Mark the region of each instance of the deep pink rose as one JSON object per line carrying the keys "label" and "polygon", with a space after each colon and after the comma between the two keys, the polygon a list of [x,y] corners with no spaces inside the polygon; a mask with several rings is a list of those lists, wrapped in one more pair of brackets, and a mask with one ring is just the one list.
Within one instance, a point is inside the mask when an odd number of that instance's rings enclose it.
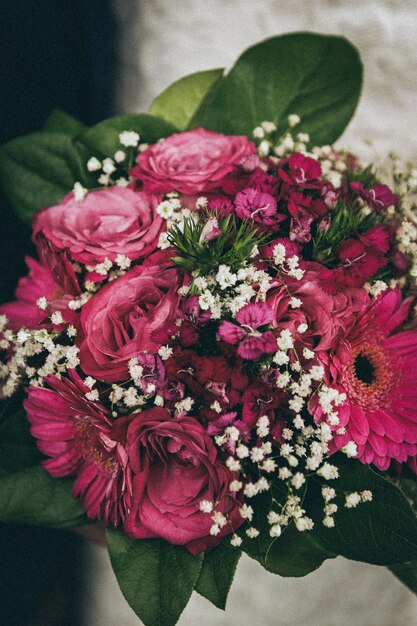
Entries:
{"label": "deep pink rose", "polygon": [[77,202],[71,193],[59,204],[43,210],[35,216],[33,236],[38,247],[44,248],[44,237],[57,251],[66,250],[70,258],[79,262],[93,265],[107,258],[114,262],[118,255],[124,255],[132,260],[145,257],[156,248],[163,221],[156,211],[160,197],[143,192],[136,192],[129,188],[113,187],[89,192],[81,202]]}
{"label": "deep pink rose", "polygon": [[[125,522],[125,533],[134,538],[144,538],[161,537],[174,544],[184,545],[191,552],[196,554],[220,542],[223,537],[237,528],[243,521],[239,513],[238,503],[230,497],[228,486],[234,475],[218,460],[216,447],[199,422],[194,417],[181,417],[173,419],[166,409],[154,408],[135,415],[127,429],[127,450],[130,466],[133,472],[133,499],[131,512]],[[219,503],[216,510],[228,514],[231,524],[226,524],[216,536],[210,536],[210,528],[213,523],[211,515],[200,510],[201,499]]]}
{"label": "deep pink rose", "polygon": [[[297,335],[297,328],[302,323],[307,323],[309,329],[303,335],[303,341],[309,343],[314,349],[323,350],[329,349],[336,335],[346,331],[346,325],[351,318],[352,314],[357,313],[370,300],[367,293],[363,288],[347,287],[335,294],[331,294],[322,289],[321,278],[323,266],[316,263],[309,263],[305,265],[307,271],[302,280],[287,279],[285,287],[280,280],[267,292],[266,303],[274,310],[275,319],[272,325],[279,329],[288,328]],[[303,301],[300,308],[292,308],[289,301],[291,296]]]}
{"label": "deep pink rose", "polygon": [[199,128],[187,132],[175,134],[151,146],[137,157],[137,165],[131,170],[131,174],[142,181],[145,189],[155,192],[165,193],[175,190],[185,194],[192,194],[211,191],[218,189],[223,178],[234,171],[238,165],[244,166],[247,159],[256,153],[256,146],[245,136],[228,136]]}
{"label": "deep pink rose", "polygon": [[167,269],[171,264],[166,253],[158,252],[148,258],[142,266],[136,266],[124,275],[103,287],[83,308],[81,316],[81,323],[84,338],[80,347],[81,366],[86,373],[96,378],[110,382],[121,381],[128,378],[128,360],[144,351],[155,352],[162,346],[153,339],[153,332],[173,318],[177,309],[178,298],[177,291],[177,275],[175,269]]}

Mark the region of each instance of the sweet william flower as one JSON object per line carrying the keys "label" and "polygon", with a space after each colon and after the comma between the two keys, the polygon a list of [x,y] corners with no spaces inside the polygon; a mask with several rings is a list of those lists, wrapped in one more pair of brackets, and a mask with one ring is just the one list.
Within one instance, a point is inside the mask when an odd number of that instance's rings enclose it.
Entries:
{"label": "sweet william flower", "polygon": [[236,315],[236,320],[239,325],[226,321],[222,322],[219,328],[218,333],[221,339],[230,344],[238,344],[237,353],[240,357],[249,360],[255,360],[260,358],[265,354],[270,354],[276,352],[277,348],[276,340],[274,334],[270,331],[264,331],[258,330],[262,327],[270,324],[273,320],[274,315],[272,310],[266,303],[250,303],[239,310]]}
{"label": "sweet william flower", "polygon": [[388,207],[397,203],[399,199],[391,190],[387,185],[383,185],[378,183],[373,185],[370,189],[366,189],[362,183],[354,181],[350,183],[350,187],[365,203],[376,211],[379,212]]}

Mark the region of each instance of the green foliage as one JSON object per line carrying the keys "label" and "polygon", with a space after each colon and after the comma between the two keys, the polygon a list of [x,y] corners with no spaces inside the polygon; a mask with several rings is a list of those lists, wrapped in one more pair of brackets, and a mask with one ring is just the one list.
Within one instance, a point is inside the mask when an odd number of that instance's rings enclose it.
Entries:
{"label": "green foliage", "polygon": [[87,126],[72,116],[60,110],[53,110],[46,121],[42,130],[49,133],[56,132],[61,133],[65,133],[71,136],[75,136],[87,129]]}
{"label": "green foliage", "polygon": [[227,597],[231,586],[236,568],[241,555],[240,550],[223,545],[220,545],[215,548],[209,550],[205,553],[202,568],[195,589],[198,593],[207,599],[220,609],[225,609]]}
{"label": "green foliage", "polygon": [[257,234],[250,226],[242,222],[238,227],[232,215],[223,219],[219,219],[218,223],[221,233],[218,237],[209,241],[200,241],[204,225],[203,220],[197,223],[191,218],[185,218],[183,227],[174,224],[168,233],[168,241],[176,248],[178,255],[172,258],[176,264],[186,270],[193,271],[195,275],[203,275],[217,269],[220,264],[228,265],[232,270],[240,268],[251,256],[255,245],[261,245],[263,237]]}
{"label": "green foliage", "polygon": [[119,142],[119,134],[124,131],[136,131],[140,136],[140,142],[147,143],[154,143],[160,139],[169,136],[177,130],[174,126],[163,120],[147,114],[139,113],[137,114],[125,114],[105,120],[88,129],[77,137],[77,143],[81,144],[87,149],[89,156],[95,156],[99,158],[108,157],[112,157],[117,150],[124,149]]}
{"label": "green foliage", "polygon": [[58,203],[65,195],[71,191],[76,181],[80,181],[84,184],[88,183],[88,177],[84,174],[85,164],[83,151],[74,144],[72,135],[54,130],[51,132],[41,131],[12,140],[0,147],[0,181],[13,209],[24,222],[30,223],[34,214],[41,209]]}
{"label": "green foliage", "polygon": [[[301,577],[317,569],[325,560],[337,556],[334,552],[322,546],[315,539],[311,531],[299,532],[292,523],[287,527],[283,529],[282,535],[278,538],[271,538],[269,534],[270,525],[267,520],[267,515],[271,508],[272,497],[271,493],[264,493],[256,498],[254,505],[255,512],[253,526],[260,530],[260,535],[254,539],[249,539],[243,529],[239,534],[243,541],[242,548],[249,556],[257,560],[264,568],[273,573],[286,577]],[[285,501],[286,496],[273,488],[273,497],[278,501]]]}
{"label": "green foliage", "polygon": [[223,73],[223,69],[215,69],[194,73],[184,77],[176,81],[161,93],[152,103],[149,109],[149,114],[158,117],[175,126],[180,130],[185,130],[204,99],[222,77]]}
{"label": "green foliage", "polygon": [[199,576],[203,560],[203,555],[193,556],[182,547],[173,545],[159,539],[141,540],[132,540],[125,536],[120,530],[108,529],[106,533],[108,546],[112,565],[122,592],[132,608],[146,626],[173,626],[177,621],[189,599]]}
{"label": "green foliage", "polygon": [[[339,496],[335,501],[340,508],[335,515],[336,527],[328,529],[321,524],[323,506],[320,491],[322,482],[316,479],[310,480],[310,487],[307,493],[304,506],[308,511],[312,511],[315,522],[312,537],[322,548],[351,559],[381,565],[386,565],[417,560],[417,518],[403,492],[392,483],[368,467],[353,459],[334,458],[333,462],[338,464],[340,477],[329,482],[336,490]],[[372,501],[359,504],[356,508],[345,508],[344,503],[344,492],[358,492],[369,489],[372,493]]]}
{"label": "green foliage", "polygon": [[78,501],[72,498],[71,493],[72,479],[61,479],[53,478],[38,465],[42,457],[36,447],[35,440],[30,436],[29,426],[25,413],[21,406],[22,397],[18,397],[2,401],[0,409],[0,523],[24,523],[65,528],[90,523]]}
{"label": "green foliage", "polygon": [[328,230],[318,230],[313,242],[313,255],[314,259],[331,267],[337,260],[338,247],[342,241],[350,237],[355,233],[363,233],[381,221],[380,216],[375,212],[365,216],[358,207],[347,206],[341,198],[335,208],[331,213],[331,221]]}
{"label": "green foliage", "polygon": [[254,127],[264,120],[273,121],[281,130],[289,114],[297,114],[302,118],[297,130],[309,133],[312,144],[319,145],[332,143],[340,136],[353,114],[361,91],[362,67],[357,51],[348,41],[342,38],[308,33],[293,33],[269,39],[246,50],[226,76],[220,80],[200,106],[189,127],[203,126],[210,129],[231,134],[245,134],[250,136]]}

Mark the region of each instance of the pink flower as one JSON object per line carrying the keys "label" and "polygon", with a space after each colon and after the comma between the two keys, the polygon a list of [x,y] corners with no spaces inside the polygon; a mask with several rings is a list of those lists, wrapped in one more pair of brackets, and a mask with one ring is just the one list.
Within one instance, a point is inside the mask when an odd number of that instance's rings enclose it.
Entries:
{"label": "pink flower", "polygon": [[168,254],[158,252],[148,258],[143,265],[135,267],[115,281],[108,284],[95,294],[82,309],[81,322],[84,338],[80,347],[80,357],[83,370],[94,377],[110,382],[126,380],[129,376],[128,369],[128,361],[142,351],[155,352],[162,345],[154,340],[153,333],[174,318],[178,303],[176,270],[167,268],[171,265]]}
{"label": "pink flower", "polygon": [[[307,323],[308,329],[302,336],[304,342],[308,343],[310,347],[320,350],[327,350],[338,335],[345,333],[352,316],[363,308],[369,301],[369,297],[364,289],[359,288],[347,287],[333,294],[328,292],[323,289],[321,278],[323,266],[316,263],[305,263],[306,271],[303,280],[286,279],[286,287],[280,281],[276,281],[267,292],[266,303],[272,308],[274,315],[272,326],[279,329],[288,328],[294,335],[300,324]],[[292,297],[302,301],[302,306],[293,308],[290,303]]]}
{"label": "pink flower", "polygon": [[136,192],[129,188],[113,187],[89,192],[81,202],[77,202],[71,193],[58,205],[45,209],[35,216],[33,237],[38,246],[43,246],[41,234],[58,251],[65,250],[71,259],[86,264],[97,264],[107,258],[114,262],[118,255],[123,255],[132,260],[145,257],[156,248],[163,221],[156,211],[160,197],[142,192]]}
{"label": "pink flower", "polygon": [[[330,353],[319,353],[326,370],[326,383],[347,396],[346,403],[338,409],[340,423],[332,427],[336,430],[343,427],[347,434],[335,434],[334,445],[338,450],[352,440],[357,444],[359,460],[367,464],[372,463],[382,470],[387,469],[391,461],[406,462],[408,458],[417,455],[417,330],[397,331],[407,318],[411,304],[410,300],[403,301],[400,289],[386,291],[362,311],[352,315],[349,329],[342,341],[335,342]],[[315,401],[311,407],[317,421],[324,419],[320,406]]]}
{"label": "pink flower", "polygon": [[318,186],[317,181],[322,172],[321,167],[317,160],[299,153],[294,153],[288,160],[286,169],[280,168],[278,171],[280,177],[289,185],[304,188],[314,188]]}
{"label": "pink flower", "polygon": [[[201,424],[194,417],[179,417],[174,420],[166,409],[154,408],[132,416],[127,431],[127,448],[129,463],[133,472],[133,498],[132,507],[124,526],[126,534],[134,538],[161,537],[174,544],[184,545],[191,553],[196,554],[221,542],[222,538],[234,530],[242,523],[237,504],[229,495],[229,485],[234,476],[219,460],[215,446]],[[200,503],[203,499],[218,504],[216,510],[228,514],[231,523],[225,525],[217,536],[210,536],[210,528],[213,523],[211,515],[200,511]]]}
{"label": "pink flower", "polygon": [[[30,329],[38,328],[41,325],[52,326],[51,322],[47,320],[53,311],[59,310],[62,311],[66,308],[68,302],[69,296],[65,296],[63,290],[57,285],[49,268],[43,265],[31,257],[27,256],[25,260],[29,270],[29,275],[20,279],[15,293],[16,301],[7,303],[0,305],[0,314],[6,315],[10,321],[9,327],[15,331],[23,326]],[[38,299],[46,297],[46,309],[40,308],[37,303]],[[69,311],[66,311],[65,318],[67,318]]]}
{"label": "pink flower", "polygon": [[212,217],[208,219],[203,228],[200,237],[200,243],[204,241],[210,241],[220,236],[223,233],[219,227],[218,221],[216,217]]}
{"label": "pink flower", "polygon": [[223,321],[218,330],[219,337],[227,343],[232,344],[239,343],[237,354],[242,358],[249,360],[255,360],[260,358],[265,354],[270,354],[277,351],[277,344],[274,334],[270,331],[262,331],[258,330],[260,327],[268,325],[273,321],[273,311],[266,303],[250,303],[241,308],[236,315],[236,320],[240,326],[228,321]]}
{"label": "pink flower", "polygon": [[127,457],[123,446],[111,437],[112,421],[106,408],[99,402],[91,402],[84,396],[89,390],[75,371],[69,371],[69,378],[59,379],[53,376],[47,377],[46,381],[49,388],[30,387],[24,405],[31,427],[31,433],[37,440],[37,446],[42,453],[51,458],[43,461],[42,466],[54,477],[77,475],[71,492],[74,497],[80,497],[82,504],[90,518],[98,518],[116,526],[123,520],[130,505],[131,490],[130,473],[126,463]]}
{"label": "pink flower", "polygon": [[138,156],[137,164],[131,171],[131,175],[143,181],[144,188],[153,192],[165,193],[175,190],[185,194],[194,194],[219,189],[222,179],[236,170],[239,165],[243,165],[248,157],[256,154],[256,146],[244,136],[227,136],[201,128],[176,134],[151,146]]}
{"label": "pink flower", "polygon": [[252,220],[259,224],[267,226],[276,226],[286,217],[277,212],[277,203],[273,196],[254,188],[247,188],[237,194],[235,200],[235,211],[239,218],[243,220]]}
{"label": "pink flower", "polygon": [[387,185],[375,184],[369,189],[366,189],[362,183],[354,181],[350,183],[350,187],[357,195],[363,199],[365,203],[376,211],[380,211],[383,209],[395,204],[399,199],[390,189]]}

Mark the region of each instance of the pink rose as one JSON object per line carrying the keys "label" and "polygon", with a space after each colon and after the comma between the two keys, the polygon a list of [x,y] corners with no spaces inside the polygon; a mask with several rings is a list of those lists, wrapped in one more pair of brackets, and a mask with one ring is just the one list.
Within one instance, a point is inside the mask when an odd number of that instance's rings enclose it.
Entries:
{"label": "pink rose", "polygon": [[[125,522],[125,532],[133,538],[144,538],[161,537],[173,544],[184,545],[193,555],[219,543],[223,537],[237,528],[243,521],[239,513],[238,503],[229,496],[229,484],[235,476],[218,460],[216,447],[199,422],[194,417],[181,417],[174,419],[166,409],[154,408],[133,416],[127,430],[127,452],[130,466],[133,472],[133,494],[132,509]],[[231,523],[222,527],[219,534],[215,536],[210,535],[210,529],[213,523],[211,515],[200,510],[201,500],[218,503],[216,510],[228,515]]]}
{"label": "pink rose", "polygon": [[87,264],[97,264],[107,258],[114,262],[118,255],[124,255],[132,260],[145,257],[156,248],[163,221],[156,211],[160,197],[143,192],[136,192],[129,188],[114,187],[90,192],[81,202],[77,202],[71,193],[59,204],[43,210],[35,216],[33,237],[36,244],[42,249],[45,245],[44,238],[56,251],[66,250],[71,259]]}
{"label": "pink rose", "polygon": [[176,270],[167,268],[171,265],[168,253],[158,252],[147,259],[143,265],[136,266],[124,275],[103,287],[82,309],[81,324],[84,337],[80,347],[81,366],[86,373],[108,382],[122,381],[128,378],[128,361],[142,351],[155,352],[162,346],[153,339],[153,332],[174,318],[178,303]]}
{"label": "pink rose", "polygon": [[211,191],[218,189],[223,178],[235,170],[240,165],[244,166],[246,159],[256,154],[256,146],[245,136],[228,136],[199,128],[187,132],[175,134],[151,146],[137,157],[137,165],[132,169],[131,174],[142,181],[145,189],[155,192],[165,193],[175,190],[185,194],[192,194]]}

